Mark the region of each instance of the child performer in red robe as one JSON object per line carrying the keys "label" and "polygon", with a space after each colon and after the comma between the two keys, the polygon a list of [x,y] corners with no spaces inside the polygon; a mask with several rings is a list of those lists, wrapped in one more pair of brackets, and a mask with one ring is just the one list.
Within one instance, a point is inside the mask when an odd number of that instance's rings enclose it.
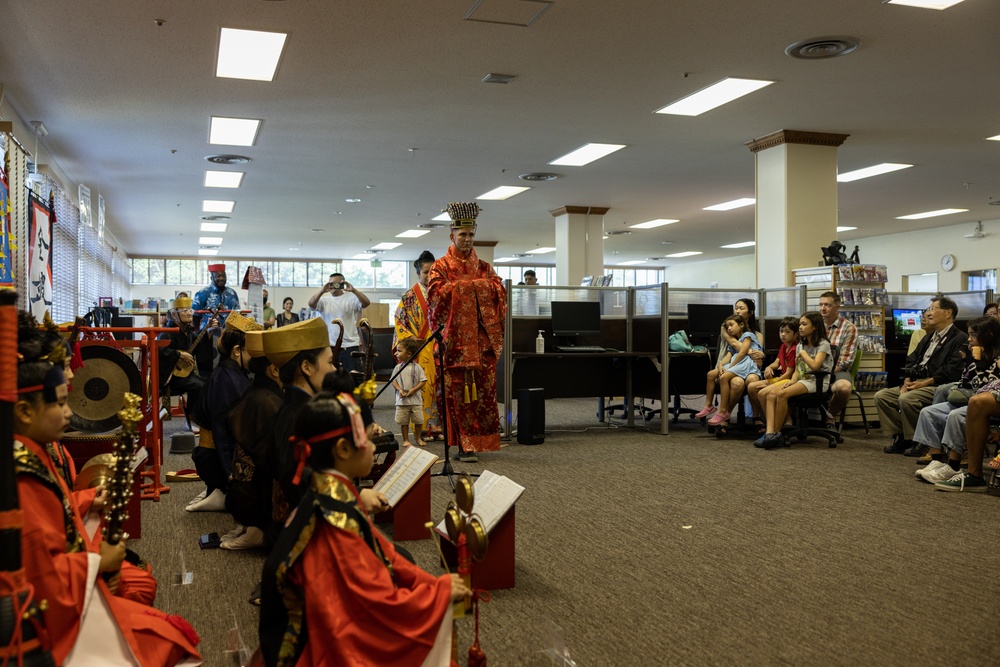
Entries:
{"label": "child performer in red robe", "polygon": [[374,528],[351,479],[368,475],[373,465],[374,448],[363,425],[360,410],[349,394],[322,392],[307,403],[298,416],[294,428],[299,466],[295,475],[309,486],[265,564],[260,629],[261,649],[267,666],[310,665],[326,664],[344,666],[379,665],[451,665],[452,603],[471,594],[457,574],[435,577],[397,555],[392,545]]}
{"label": "child performer in red robe", "polygon": [[125,551],[124,541],[114,546],[105,542],[95,545],[88,537],[78,501],[86,496],[72,493],[72,461],[59,443],[72,413],[66,402],[68,390],[62,368],[47,361],[29,361],[19,364],[14,424],[15,437],[14,452],[17,486],[24,517],[22,554],[25,572],[37,599],[47,603],[43,618],[52,643],[51,653],[57,665],[150,666],[195,665],[202,663],[196,648],[198,636],[184,619],[115,595]]}

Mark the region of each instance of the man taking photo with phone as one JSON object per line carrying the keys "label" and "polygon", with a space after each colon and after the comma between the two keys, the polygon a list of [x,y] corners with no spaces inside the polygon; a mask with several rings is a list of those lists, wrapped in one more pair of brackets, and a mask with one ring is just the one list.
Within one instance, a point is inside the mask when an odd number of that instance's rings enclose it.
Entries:
{"label": "man taking photo with phone", "polygon": [[342,273],[334,273],[329,276],[329,281],[315,294],[309,300],[309,307],[319,312],[326,323],[328,328],[331,345],[335,345],[340,333],[339,328],[333,325],[333,321],[338,319],[344,324],[344,332],[341,349],[337,361],[346,370],[363,370],[360,359],[352,359],[351,352],[359,349],[360,338],[356,328],[363,310],[371,304],[369,298],[345,280]]}

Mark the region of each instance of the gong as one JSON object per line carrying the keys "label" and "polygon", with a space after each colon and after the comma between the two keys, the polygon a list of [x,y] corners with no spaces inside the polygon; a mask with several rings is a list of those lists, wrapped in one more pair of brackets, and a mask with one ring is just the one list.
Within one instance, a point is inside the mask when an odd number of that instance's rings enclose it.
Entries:
{"label": "gong", "polygon": [[116,414],[125,406],[124,393],[129,392],[139,395],[143,395],[141,378],[138,368],[128,355],[112,347],[103,345],[88,345],[80,348],[84,366],[75,372],[67,402],[74,414],[69,421],[73,429],[89,433],[99,433],[112,430],[121,425]]}

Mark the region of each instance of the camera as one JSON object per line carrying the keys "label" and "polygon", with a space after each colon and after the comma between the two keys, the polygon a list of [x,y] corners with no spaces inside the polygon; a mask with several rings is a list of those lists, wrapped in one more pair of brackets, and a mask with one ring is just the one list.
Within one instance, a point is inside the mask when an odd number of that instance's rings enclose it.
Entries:
{"label": "camera", "polygon": [[330,284],[329,282],[329,287],[334,290],[336,290],[343,289],[345,283],[341,282],[331,282]]}
{"label": "camera", "polygon": [[906,366],[901,369],[901,377],[908,378],[912,380],[919,380],[927,378],[927,371],[925,367],[921,365],[912,365],[910,366]]}

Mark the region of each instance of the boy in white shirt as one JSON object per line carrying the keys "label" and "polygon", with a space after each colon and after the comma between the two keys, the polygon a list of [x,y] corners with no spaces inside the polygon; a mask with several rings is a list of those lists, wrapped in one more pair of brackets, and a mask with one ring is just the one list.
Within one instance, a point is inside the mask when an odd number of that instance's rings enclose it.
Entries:
{"label": "boy in white shirt", "polygon": [[396,408],[395,419],[401,430],[401,436],[406,446],[410,445],[408,435],[409,423],[412,419],[414,428],[415,444],[422,447],[426,444],[422,439],[422,430],[424,419],[421,390],[427,379],[424,371],[419,364],[414,363],[404,366],[413,356],[420,344],[416,339],[409,338],[398,341],[396,353],[399,362],[392,374],[397,377],[393,382],[393,386],[396,391]]}

